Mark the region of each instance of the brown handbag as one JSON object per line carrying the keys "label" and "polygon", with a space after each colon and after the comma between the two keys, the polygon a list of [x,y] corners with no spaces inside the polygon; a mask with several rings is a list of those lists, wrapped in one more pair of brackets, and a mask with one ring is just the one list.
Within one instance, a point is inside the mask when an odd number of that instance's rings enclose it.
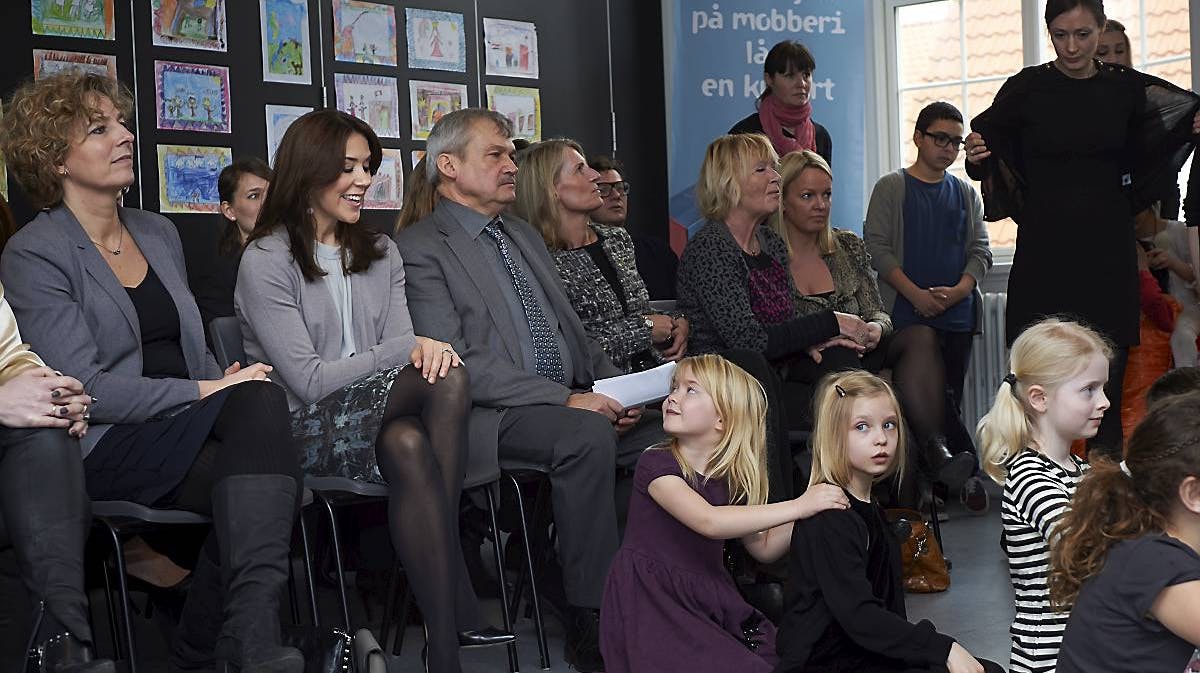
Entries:
{"label": "brown handbag", "polygon": [[900,552],[903,570],[903,583],[907,593],[933,593],[946,591],[950,585],[949,571],[938,541],[923,517],[919,512],[908,509],[890,509],[885,512],[888,520],[893,526],[901,546]]}

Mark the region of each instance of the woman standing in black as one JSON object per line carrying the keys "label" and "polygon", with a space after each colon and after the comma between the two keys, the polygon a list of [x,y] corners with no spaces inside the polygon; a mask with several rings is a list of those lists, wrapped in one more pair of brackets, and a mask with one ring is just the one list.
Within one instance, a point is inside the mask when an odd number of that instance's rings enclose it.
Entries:
{"label": "woman standing in black", "polygon": [[[1139,304],[1131,194],[1141,190],[1133,174],[1134,156],[1147,132],[1146,115],[1148,78],[1124,67],[1100,63],[1094,57],[1105,19],[1102,0],[1049,0],[1044,15],[1057,58],[1050,63],[1028,67],[1004,82],[991,107],[972,120],[973,132],[965,139],[970,176],[982,182],[989,221],[1011,215],[1020,226],[1008,291],[1006,338],[1010,344],[1026,326],[1047,315],[1067,313],[1091,325],[1116,345],[1106,393],[1118,411],[1128,346],[1138,344]],[[1120,413],[1108,413],[1092,445],[1107,453],[1121,451]]]}

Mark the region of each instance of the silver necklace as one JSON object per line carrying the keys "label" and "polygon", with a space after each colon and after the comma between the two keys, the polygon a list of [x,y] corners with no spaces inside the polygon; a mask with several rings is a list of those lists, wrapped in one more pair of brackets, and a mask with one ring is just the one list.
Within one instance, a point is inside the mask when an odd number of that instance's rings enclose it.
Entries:
{"label": "silver necklace", "polygon": [[99,242],[89,237],[90,240],[97,246],[115,256],[120,255],[122,250],[125,228],[123,224],[121,224],[120,235],[118,245],[115,249],[111,249]]}

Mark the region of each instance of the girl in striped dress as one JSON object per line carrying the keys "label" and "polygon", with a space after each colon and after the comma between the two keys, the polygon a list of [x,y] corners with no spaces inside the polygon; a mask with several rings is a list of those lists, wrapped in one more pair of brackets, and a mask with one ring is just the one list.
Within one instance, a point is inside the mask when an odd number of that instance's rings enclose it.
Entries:
{"label": "girl in striped dress", "polygon": [[1008,558],[1016,604],[1015,617],[1011,628],[1012,646],[1009,669],[1014,673],[1054,672],[1059,648],[1068,615],[1051,610],[1047,581],[1049,554],[1058,521],[1068,509],[1077,484],[1087,466],[1069,452],[1073,440],[1095,436],[1109,403],[1104,391],[1112,349],[1095,331],[1073,322],[1050,318],[1028,327],[1014,342],[1010,355],[1010,372],[1001,384],[990,412],[979,421],[978,434],[985,471],[1004,488],[1001,514],[1003,526],[1002,543]]}

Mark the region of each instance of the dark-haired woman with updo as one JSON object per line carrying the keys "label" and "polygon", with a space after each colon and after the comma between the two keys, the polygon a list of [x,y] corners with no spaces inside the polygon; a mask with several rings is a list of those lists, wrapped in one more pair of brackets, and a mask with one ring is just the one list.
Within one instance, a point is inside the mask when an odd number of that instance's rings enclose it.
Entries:
{"label": "dark-haired woman with updo", "polygon": [[812,76],[816,66],[814,57],[802,43],[794,40],[785,40],[773,46],[764,62],[764,89],[757,102],[757,111],[740,121],[730,130],[729,134],[756,133],[767,135],[779,157],[784,156],[790,152],[805,149],[817,152],[826,162],[832,165],[832,140],[826,128],[812,120]]}
{"label": "dark-haired woman with updo", "polygon": [[1094,58],[1106,21],[1102,0],[1048,0],[1044,16],[1056,57],[1052,62],[1026,68],[1003,83],[991,107],[976,117],[966,141],[967,172],[982,181],[988,220],[1010,214],[1018,223],[1019,233],[1009,281],[1006,323],[1007,341],[1011,344],[1025,327],[1049,315],[1067,314],[1101,332],[1115,347],[1106,392],[1113,406],[1090,445],[1096,450],[1119,456],[1121,448],[1121,390],[1129,347],[1139,343],[1139,291],[1131,193],[1139,187],[1140,176],[1131,173],[1131,159],[1147,129],[1147,77],[1119,65],[1105,64]]}
{"label": "dark-haired woman with updo", "polygon": [[253,229],[272,177],[270,167],[260,158],[251,156],[239,158],[220,172],[217,182],[220,204],[219,208],[223,223],[217,241],[214,255],[199,265],[190,281],[203,321],[206,326],[215,318],[234,316],[233,296],[243,245]]}

